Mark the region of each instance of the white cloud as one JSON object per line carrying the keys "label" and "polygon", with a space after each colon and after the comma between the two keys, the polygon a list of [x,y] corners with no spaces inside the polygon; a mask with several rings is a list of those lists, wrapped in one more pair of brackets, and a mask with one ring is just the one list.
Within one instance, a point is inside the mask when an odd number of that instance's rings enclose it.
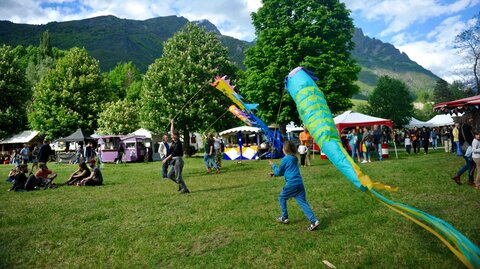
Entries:
{"label": "white cloud", "polygon": [[[113,15],[122,18],[142,20],[160,16],[166,16],[173,15],[182,16],[191,21],[196,20],[206,19],[216,25],[223,34],[229,35],[239,39],[251,41],[254,37],[254,31],[251,20],[250,14],[258,9],[261,5],[261,0],[220,0],[214,1],[192,0],[160,0],[156,1],[148,0],[127,0],[123,1],[111,0],[29,0],[22,1],[11,0],[0,0],[0,18],[17,23],[44,24],[53,21],[63,21],[74,20],[93,17],[103,15]],[[61,8],[58,4],[68,2],[78,2],[81,9],[75,12],[66,8]],[[54,7],[42,8],[46,4],[52,4],[56,4]]]}
{"label": "white cloud", "polygon": [[347,7],[355,12],[360,12],[361,16],[370,21],[381,21],[388,26],[381,32],[381,36],[385,36],[396,33],[406,29],[416,23],[422,23],[432,18],[436,18],[440,16],[450,15],[474,6],[479,4],[480,0],[460,0],[450,4],[444,4],[439,0],[425,0],[421,1],[415,0],[367,0],[363,1],[353,0],[344,0]]}
{"label": "white cloud", "polygon": [[463,64],[463,58],[454,48],[454,40],[457,34],[466,28],[466,24],[460,20],[460,16],[454,16],[445,19],[429,33],[427,34],[428,40],[416,41],[405,41],[402,34],[397,35],[400,37],[393,39],[393,44],[400,50],[406,53],[410,58],[415,60],[420,65],[446,80],[450,82],[458,78],[456,75],[456,70],[459,70]]}

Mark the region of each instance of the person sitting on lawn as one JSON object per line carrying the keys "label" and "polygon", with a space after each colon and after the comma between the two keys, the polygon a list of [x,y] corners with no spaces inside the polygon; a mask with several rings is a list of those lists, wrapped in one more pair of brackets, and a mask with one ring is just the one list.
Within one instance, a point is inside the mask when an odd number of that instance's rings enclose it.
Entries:
{"label": "person sitting on lawn", "polygon": [[298,165],[298,160],[295,155],[297,151],[295,144],[291,141],[284,141],[283,150],[285,156],[281,162],[280,167],[277,167],[273,162],[269,160],[271,166],[274,171],[269,173],[270,176],[284,176],[286,183],[279,195],[279,201],[282,213],[282,215],[277,218],[277,222],[287,224],[289,224],[287,206],[287,200],[294,197],[311,223],[307,228],[309,231],[313,231],[319,226],[320,222],[315,216],[308,203],[306,200],[306,194],[301,174]]}
{"label": "person sitting on lawn", "polygon": [[96,161],[93,159],[92,159],[88,161],[89,164],[92,169],[92,173],[87,177],[81,180],[80,183],[76,184],[79,186],[91,186],[102,185],[103,183],[103,177],[101,172],[99,168],[97,167],[96,166]]}
{"label": "person sitting on lawn", "polygon": [[6,181],[9,182],[10,182],[10,183],[15,181],[15,175],[16,175],[18,171],[18,167],[14,167],[16,168],[13,168],[10,170]]}
{"label": "person sitting on lawn", "polygon": [[22,164],[17,167],[17,171],[15,177],[13,186],[8,190],[10,191],[25,191],[26,181],[27,183],[27,178],[26,174],[28,171],[28,167],[26,164]]}
{"label": "person sitting on lawn", "polygon": [[40,163],[39,166],[39,170],[34,174],[36,175],[31,175],[28,179],[24,188],[28,191],[44,187],[43,188],[45,189],[50,185],[52,181],[56,178],[57,174],[47,168],[46,163]]}
{"label": "person sitting on lawn", "polygon": [[91,174],[91,172],[87,166],[85,162],[80,162],[78,166],[80,167],[74,172],[72,174],[69,178],[65,183],[68,185],[73,185],[76,183],[81,181],[81,180],[86,178],[90,176]]}

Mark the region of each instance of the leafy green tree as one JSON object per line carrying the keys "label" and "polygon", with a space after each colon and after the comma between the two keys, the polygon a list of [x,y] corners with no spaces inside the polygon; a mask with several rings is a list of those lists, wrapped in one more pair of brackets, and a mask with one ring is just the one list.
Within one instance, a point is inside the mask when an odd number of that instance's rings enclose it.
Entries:
{"label": "leafy green tree", "polygon": [[27,81],[23,70],[20,65],[17,53],[8,46],[2,45],[0,48],[0,128],[0,138],[4,138],[7,136],[26,129],[27,125],[27,108],[28,102],[32,96],[31,89]]}
{"label": "leafy green tree", "polygon": [[126,99],[130,101],[135,101],[140,100],[142,91],[142,83],[143,79],[141,80],[137,80],[132,83],[126,90]]}
{"label": "leafy green tree", "polygon": [[267,123],[277,121],[277,113],[282,103],[281,111],[277,123],[286,123],[299,117],[292,98],[288,94],[284,94],[284,84],[285,76],[293,69],[298,66],[302,66],[311,71],[320,79],[316,83],[325,95],[330,108],[333,113],[345,110],[352,106],[350,99],[353,94],[358,92],[358,86],[353,83],[357,80],[357,74],[360,70],[350,53],[354,46],[352,40],[354,25],[344,4],[336,0],[319,1],[315,0],[290,0],[286,1],[264,0],[263,5],[257,12],[252,14],[253,24],[256,30],[257,39],[254,47],[249,48],[246,52],[245,64],[247,68],[245,75],[245,79],[240,81],[240,91],[247,101],[259,104],[258,116]]}
{"label": "leafy green tree", "polygon": [[127,89],[133,84],[138,81],[141,81],[141,75],[139,71],[131,61],[127,63],[120,63],[112,70],[108,74],[108,79],[110,83],[110,86],[118,97],[120,99],[124,99],[127,95]]}
{"label": "leafy green tree", "polygon": [[473,86],[476,90],[477,94],[480,93],[480,11],[473,19],[474,23],[465,30],[456,36],[455,41],[455,46],[460,50],[465,53],[468,64],[471,64],[471,71],[469,72],[473,78]]}
{"label": "leafy green tree", "polygon": [[434,116],[438,114],[433,111],[433,106],[432,104],[427,102],[428,103],[424,103],[423,108],[421,109],[414,108],[413,113],[413,117],[414,117],[419,120],[423,121],[427,121],[434,117]]}
{"label": "leafy green tree", "polygon": [[399,80],[387,76],[383,76],[379,78],[376,88],[369,97],[368,112],[372,115],[379,117],[390,119],[392,120],[395,126],[402,126],[408,123],[413,114],[413,98],[405,83]]}
{"label": "leafy green tree", "polygon": [[[227,51],[221,44],[215,34],[207,31],[193,24],[187,24],[182,30],[178,32],[171,38],[165,42],[163,56],[150,65],[144,78],[142,96],[142,127],[157,133],[163,133],[169,129],[169,119],[175,118],[175,129],[183,131],[186,140],[188,140],[189,131],[205,130],[219,118],[228,108],[232,102],[208,83],[212,83],[216,75],[223,74],[234,76],[237,68],[229,61]],[[224,117],[216,122],[214,127],[218,127],[225,123]]]}
{"label": "leafy green tree", "polygon": [[126,100],[119,100],[115,102],[110,102],[104,105],[104,108],[102,112],[100,112],[98,119],[98,128],[97,132],[101,134],[127,134],[133,132],[139,128],[139,118],[138,109],[136,103],[125,99]]}
{"label": "leafy green tree", "polygon": [[54,67],[55,63],[54,53],[51,44],[51,39],[48,30],[43,33],[43,34],[38,48],[31,48],[29,52],[27,52],[27,57],[29,58],[26,70],[27,77],[30,83],[34,86],[38,83],[47,72]]}
{"label": "leafy green tree", "polygon": [[73,48],[66,53],[65,57],[59,59],[54,69],[50,70],[37,85],[34,93],[33,110],[29,115],[29,122],[32,128],[40,131],[51,138],[55,138],[67,135],[78,128],[82,128],[87,133],[91,133],[97,128],[97,117],[100,110],[100,104],[111,100],[112,94],[107,90],[105,81],[102,75],[100,74],[98,61],[88,55],[88,53],[85,49]]}
{"label": "leafy green tree", "polygon": [[437,103],[449,101],[453,100],[453,95],[448,83],[444,80],[443,79],[439,79],[436,83],[433,94],[434,96],[433,101]]}

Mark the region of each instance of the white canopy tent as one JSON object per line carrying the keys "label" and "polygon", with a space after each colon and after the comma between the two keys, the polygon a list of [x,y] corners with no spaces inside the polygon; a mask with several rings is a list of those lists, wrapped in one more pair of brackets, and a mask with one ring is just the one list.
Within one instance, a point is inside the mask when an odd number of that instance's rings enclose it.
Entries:
{"label": "white canopy tent", "polygon": [[27,130],[13,136],[0,141],[0,144],[19,144],[28,143],[38,135],[39,133],[40,132],[36,131]]}
{"label": "white canopy tent", "polygon": [[432,126],[426,126],[429,127],[437,127],[449,125],[453,125],[454,123],[454,121],[451,115],[445,114],[441,114],[443,115],[437,115],[428,121],[427,122]]}
{"label": "white canopy tent", "polygon": [[415,128],[413,127],[421,128],[425,126],[426,127],[433,127],[433,124],[428,122],[421,121],[413,117],[409,120],[411,121],[406,125],[403,127],[410,128]]}
{"label": "white canopy tent", "polygon": [[239,132],[246,133],[244,134],[256,133],[260,133],[261,131],[261,129],[256,127],[244,126],[239,126],[241,127],[237,127],[220,132],[219,135],[222,136],[232,134],[236,134]]}

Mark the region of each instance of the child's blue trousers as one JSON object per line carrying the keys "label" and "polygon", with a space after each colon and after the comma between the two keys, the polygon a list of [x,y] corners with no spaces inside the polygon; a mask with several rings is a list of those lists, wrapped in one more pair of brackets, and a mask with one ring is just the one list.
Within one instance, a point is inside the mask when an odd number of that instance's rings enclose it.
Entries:
{"label": "child's blue trousers", "polygon": [[280,193],[279,197],[279,201],[282,213],[282,217],[287,220],[288,216],[287,205],[287,200],[291,198],[295,198],[295,199],[303,211],[304,213],[311,223],[315,223],[317,220],[306,199],[306,195],[304,185],[300,183],[300,185],[289,186],[285,185]]}

